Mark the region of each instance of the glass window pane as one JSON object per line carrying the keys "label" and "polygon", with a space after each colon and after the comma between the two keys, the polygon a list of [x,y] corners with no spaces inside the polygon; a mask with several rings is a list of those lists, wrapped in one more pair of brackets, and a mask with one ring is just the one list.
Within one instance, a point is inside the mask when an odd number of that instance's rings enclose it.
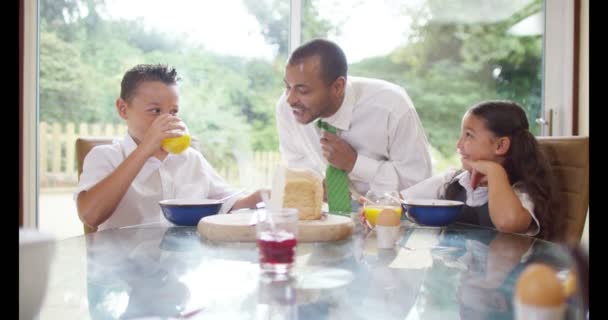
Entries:
{"label": "glass window pane", "polygon": [[447,168],[460,166],[455,150],[463,114],[472,105],[486,99],[511,99],[527,109],[532,132],[537,135],[541,132],[536,121],[541,111],[542,84],[543,22],[543,0],[504,0],[496,1],[474,0],[420,0],[416,1],[372,0],[303,0],[302,42],[318,37],[324,37],[337,42],[344,50],[349,62],[349,74],[384,79],[398,84],[405,88],[415,105],[434,151],[435,172],[440,172]]}

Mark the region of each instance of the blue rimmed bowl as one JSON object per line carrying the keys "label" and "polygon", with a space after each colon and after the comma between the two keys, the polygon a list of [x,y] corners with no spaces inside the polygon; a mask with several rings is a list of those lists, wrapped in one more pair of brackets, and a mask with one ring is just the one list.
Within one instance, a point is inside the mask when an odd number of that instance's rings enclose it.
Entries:
{"label": "blue rimmed bowl", "polygon": [[450,200],[428,199],[419,199],[415,200],[404,200],[402,205],[406,218],[420,225],[435,226],[446,226],[454,222],[460,215],[464,206],[464,203],[460,201]]}
{"label": "blue rimmed bowl", "polygon": [[210,199],[169,199],[158,202],[165,218],[173,224],[183,226],[196,226],[200,220],[204,217],[217,214],[221,209],[223,202],[221,201]]}

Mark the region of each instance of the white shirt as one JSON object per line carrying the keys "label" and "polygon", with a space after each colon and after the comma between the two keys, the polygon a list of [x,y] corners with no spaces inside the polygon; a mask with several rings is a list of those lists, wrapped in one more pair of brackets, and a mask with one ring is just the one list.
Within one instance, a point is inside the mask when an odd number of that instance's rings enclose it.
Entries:
{"label": "white shirt", "polygon": [[[113,214],[97,228],[99,230],[130,225],[166,221],[158,204],[159,200],[181,198],[201,198],[218,199],[236,192],[214,170],[201,153],[191,147],[180,154],[168,154],[163,161],[151,156],[145,163],[122,198]],[[78,187],[74,195],[75,200],[81,191],[88,190],[116,169],[120,164],[137,146],[133,139],[128,134],[122,139],[114,140],[111,145],[102,145],[94,147],[85,157]],[[225,201],[220,212],[225,212],[233,206],[237,197]]]}
{"label": "white shirt", "polygon": [[[394,84],[381,80],[348,76],[343,103],[335,114],[323,120],[335,127],[338,135],[352,146],[357,151],[357,158],[353,170],[349,174],[350,190],[363,195],[371,188],[380,188],[397,191],[408,187],[431,176],[432,168],[429,145],[421,123],[412,102],[404,89]],[[321,134],[314,121],[305,125],[301,124],[294,118],[284,92],[276,104],[276,115],[281,155],[290,167],[300,167],[313,169],[324,176],[328,161],[323,157],[320,141]]]}
{"label": "white shirt", "polygon": [[[476,207],[484,205],[489,201],[487,186],[479,186],[473,190],[470,184],[470,173],[466,170],[454,177],[457,170],[451,169],[442,174],[437,175],[427,179],[413,186],[401,191],[401,195],[405,200],[412,199],[441,199],[445,197],[446,188],[448,183],[453,179],[457,179],[459,183],[466,191],[466,205],[472,207]],[[512,187],[512,189],[521,202],[523,207],[527,210],[533,219],[534,223],[525,234],[531,236],[537,235],[540,231],[540,225],[534,213],[534,204],[529,194],[515,183]]]}

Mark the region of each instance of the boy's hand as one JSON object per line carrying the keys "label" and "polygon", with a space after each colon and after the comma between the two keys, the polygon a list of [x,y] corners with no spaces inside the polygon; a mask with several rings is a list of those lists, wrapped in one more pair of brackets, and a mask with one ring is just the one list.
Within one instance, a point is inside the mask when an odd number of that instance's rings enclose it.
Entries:
{"label": "boy's hand", "polygon": [[148,154],[151,156],[160,151],[167,153],[160,147],[163,139],[181,136],[186,130],[185,124],[181,120],[179,117],[169,114],[163,114],[153,121],[149,128],[146,131],[139,145]]}

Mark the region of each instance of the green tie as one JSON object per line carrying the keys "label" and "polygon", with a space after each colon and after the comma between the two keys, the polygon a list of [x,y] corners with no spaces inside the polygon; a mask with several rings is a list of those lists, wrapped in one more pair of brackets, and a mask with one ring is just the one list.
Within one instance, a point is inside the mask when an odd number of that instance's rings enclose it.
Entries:
{"label": "green tie", "polygon": [[[330,164],[328,164],[326,171],[325,180],[329,211],[332,212],[352,212],[349,189],[348,186],[349,182],[348,177],[346,172],[337,168]],[[336,128],[325,122],[319,120],[316,127],[336,135]]]}

